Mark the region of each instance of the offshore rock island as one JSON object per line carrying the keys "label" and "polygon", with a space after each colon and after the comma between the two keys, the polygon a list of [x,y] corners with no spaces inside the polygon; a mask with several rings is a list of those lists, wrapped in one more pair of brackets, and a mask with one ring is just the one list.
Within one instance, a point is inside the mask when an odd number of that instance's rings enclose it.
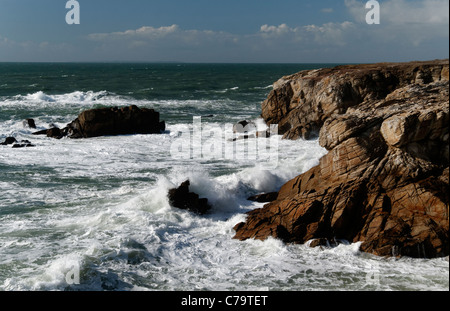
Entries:
{"label": "offshore rock island", "polygon": [[320,145],[330,152],[320,160],[319,165],[283,185],[275,199],[261,208],[249,212],[246,221],[235,226],[235,238],[239,240],[277,238],[289,243],[310,243],[314,245],[327,244],[331,241],[344,240],[355,243],[361,242],[359,250],[381,256],[405,256],[425,258],[449,256],[449,63],[447,59],[426,62],[390,63],[339,66],[331,69],[308,70],[284,77],[274,84],[274,88],[262,105],[262,116],[267,124],[278,124],[280,133],[287,139],[307,139],[315,133],[319,134]]}

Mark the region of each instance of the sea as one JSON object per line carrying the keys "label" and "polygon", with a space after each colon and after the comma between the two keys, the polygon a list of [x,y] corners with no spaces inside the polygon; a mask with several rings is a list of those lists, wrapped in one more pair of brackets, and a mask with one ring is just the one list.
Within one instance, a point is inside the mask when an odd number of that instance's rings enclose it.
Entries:
{"label": "sea", "polygon": [[[246,213],[265,204],[249,201],[248,197],[277,190],[287,181],[315,166],[327,151],[320,146],[317,139],[291,141],[282,139],[274,127],[271,137],[251,137],[247,139],[234,139],[233,124],[242,120],[253,121],[258,130],[267,130],[261,116],[261,104],[271,91],[273,83],[283,76],[303,70],[335,66],[337,64],[218,64],[148,63],[0,63],[0,144],[8,137],[30,142],[34,147],[14,148],[10,145],[0,147],[0,291],[393,291],[449,291],[449,257],[436,259],[386,258],[360,252],[360,244],[343,241],[335,247],[311,248],[307,245],[289,245],[275,239],[238,241],[234,239],[234,226],[246,219]],[[155,109],[166,123],[166,129],[162,134],[109,136],[85,139],[58,139],[32,135],[33,132],[56,126],[62,128],[85,110],[102,107],[124,107],[133,105]],[[167,192],[186,180],[190,180],[190,190],[207,199],[212,208],[205,216],[170,206]],[[37,129],[31,129],[22,123],[29,118],[35,119]]]}

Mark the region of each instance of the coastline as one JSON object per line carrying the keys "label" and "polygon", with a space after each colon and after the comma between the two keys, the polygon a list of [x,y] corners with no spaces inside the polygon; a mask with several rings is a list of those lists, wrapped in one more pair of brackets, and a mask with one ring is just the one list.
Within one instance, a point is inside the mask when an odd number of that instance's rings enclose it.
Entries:
{"label": "coastline", "polygon": [[307,138],[315,131],[320,131],[320,144],[330,152],[320,160],[319,165],[285,184],[280,190],[277,199],[263,208],[249,212],[247,220],[235,226],[236,238],[242,240],[254,238],[263,240],[270,236],[292,243],[304,243],[313,240],[313,245],[330,245],[341,239],[353,242],[362,242],[361,250],[383,256],[407,256],[424,258],[448,256],[449,202],[448,193],[448,101],[448,60],[426,62],[390,63],[336,67],[332,69],[305,71],[282,78],[274,84],[274,89],[262,105],[262,115],[268,124],[277,123],[285,139]]}

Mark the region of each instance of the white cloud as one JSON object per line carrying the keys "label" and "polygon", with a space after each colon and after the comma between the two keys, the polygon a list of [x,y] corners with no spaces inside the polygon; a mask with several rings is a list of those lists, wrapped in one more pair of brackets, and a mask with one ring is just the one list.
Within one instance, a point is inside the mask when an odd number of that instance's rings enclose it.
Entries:
{"label": "white cloud", "polygon": [[90,39],[99,41],[104,40],[111,40],[127,38],[139,38],[156,39],[164,37],[168,35],[173,34],[180,31],[179,26],[174,24],[174,25],[156,28],[147,26],[145,26],[135,30],[129,30],[121,32],[103,33],[95,33],[88,36]]}
{"label": "white cloud", "polygon": [[392,0],[380,1],[380,25],[366,25],[365,18],[368,11],[365,7],[366,1],[360,0],[345,0],[345,4],[349,12],[360,25],[358,26],[360,35],[371,41],[374,47],[381,46],[385,46],[391,49],[402,49],[423,47],[428,50],[433,46],[440,51],[444,51],[443,47],[446,42],[448,46],[449,28],[449,0],[426,0],[418,1]]}
{"label": "white cloud", "polygon": [[328,23],[321,25],[309,25],[292,28],[285,24],[277,26],[262,25],[260,30],[260,34],[264,39],[288,38],[293,42],[298,42],[302,41],[304,43],[326,45],[344,45],[348,43],[352,33],[355,29],[353,23],[348,21],[341,23]]}
{"label": "white cloud", "polygon": [[320,24],[302,25],[290,25],[283,23],[276,25],[264,24],[252,34],[234,34],[229,32],[193,29],[184,29],[176,24],[158,27],[146,26],[135,29],[106,33],[94,33],[68,43],[40,42],[16,42],[0,36],[0,60],[38,60],[55,61],[59,60],[114,61],[175,61],[198,62],[355,62],[382,61],[398,61],[418,59],[431,59],[448,57],[448,0],[429,0],[417,1],[391,0],[381,1],[381,25],[367,25],[365,21],[366,9],[366,0],[345,0],[345,4],[353,20]]}

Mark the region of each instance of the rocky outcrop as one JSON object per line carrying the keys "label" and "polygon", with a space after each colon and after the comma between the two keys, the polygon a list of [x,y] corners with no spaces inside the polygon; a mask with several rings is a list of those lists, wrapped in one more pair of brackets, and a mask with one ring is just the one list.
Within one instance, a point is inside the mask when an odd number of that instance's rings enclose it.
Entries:
{"label": "rocky outcrop", "polygon": [[343,114],[351,107],[357,106],[363,102],[382,99],[395,90],[411,84],[424,84],[449,79],[448,62],[438,60],[427,62],[394,63],[359,65],[348,65],[332,68],[304,71],[285,77],[274,83],[274,88],[262,105],[262,116],[267,124],[279,124],[279,133],[290,139],[307,138],[313,133],[318,132],[326,120],[333,114]]}
{"label": "rocky outcrop", "polygon": [[68,136],[72,138],[86,138],[102,136],[109,136],[131,134],[158,134],[165,130],[165,123],[160,121],[160,114],[152,109],[142,108],[132,105],[133,106],[120,108],[114,107],[88,110],[81,113],[78,118],[67,126]]}
{"label": "rocky outcrop", "polygon": [[190,181],[188,180],[181,184],[178,188],[170,189],[168,193],[169,202],[172,206],[177,208],[186,210],[202,215],[208,212],[212,207],[208,204],[208,200],[205,198],[200,199],[198,194],[189,191]]}
{"label": "rocky outcrop", "polygon": [[117,107],[93,109],[84,111],[73,121],[64,128],[60,129],[55,127],[33,133],[35,135],[46,135],[50,137],[59,139],[63,137],[76,138],[87,138],[103,136],[109,136],[133,134],[159,134],[165,130],[165,122],[160,120],[160,114],[153,109],[141,108],[133,105],[128,107],[118,108]]}
{"label": "rocky outcrop", "polygon": [[235,225],[236,239],[244,240],[249,238],[264,239],[271,236],[292,243],[305,243],[311,240],[317,245],[343,239],[352,242],[361,242],[360,250],[383,256],[437,257],[449,255],[449,101],[448,60],[418,63],[342,66],[331,69],[307,71],[282,79],[263,105],[263,113],[269,123],[279,122],[286,138],[296,138],[307,135],[314,129],[319,131],[320,144],[330,151],[316,167],[286,183],[280,190],[276,200],[259,209],[249,212],[246,222]]}

